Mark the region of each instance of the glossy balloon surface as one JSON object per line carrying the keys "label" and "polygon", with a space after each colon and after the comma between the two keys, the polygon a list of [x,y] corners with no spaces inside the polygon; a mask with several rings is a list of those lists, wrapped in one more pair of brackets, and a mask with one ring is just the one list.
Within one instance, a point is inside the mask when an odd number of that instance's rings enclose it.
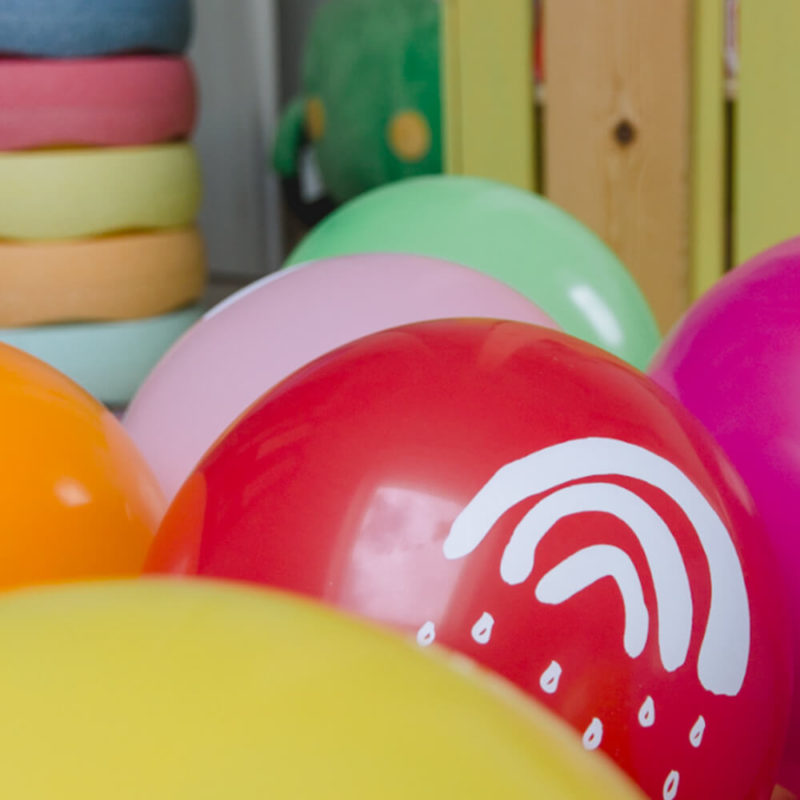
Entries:
{"label": "glossy balloon surface", "polygon": [[367,193],[349,202],[314,228],[289,257],[287,264],[360,252],[404,252],[437,257],[470,266],[507,283],[531,299],[569,333],[597,345],[644,369],[661,340],[653,315],[632,277],[610,249],[580,222],[544,198],[510,186],[480,178],[448,175],[421,177],[399,181]]}
{"label": "glossy balloon surface", "polygon": [[227,427],[267,390],[313,359],[352,340],[386,328],[429,319],[453,317],[499,317],[556,327],[554,322],[528,299],[504,284],[476,270],[430,258],[396,254],[371,254],[320,260],[277,272],[247,287],[216,306],[166,354],[139,389],[125,415],[124,425],[148,460],[169,497],[173,496],[201,457]]}
{"label": "glossy balloon surface", "polygon": [[775,566],[761,546],[759,520],[740,480],[711,438],[682,407],[639,372],[588,344],[554,331],[514,322],[450,320],[407,326],[360,339],[309,364],[266,395],[212,449],[178,494],[156,538],[149,569],[256,581],[298,591],[406,631],[424,646],[436,641],[461,651],[509,678],[562,715],[581,735],[586,749],[598,748],[613,756],[653,798],[758,798],[770,784],[783,742],[790,674],[786,622],[775,585]]}
{"label": "glossy balloon surface", "polygon": [[289,596],[203,581],[153,581],[139,580],[21,592],[0,600],[0,634],[7,650],[0,664],[0,748],[4,790],[9,797],[73,800],[192,800],[210,798],[305,800],[309,798],[511,798],[547,797],[553,800],[641,800],[641,796],[608,761],[586,753],[558,720],[510,689],[451,658],[424,656],[406,642]]}
{"label": "glossy balloon surface", "polygon": [[123,428],[108,410],[58,371],[22,352],[0,343],[0,438],[3,456],[0,462],[0,590],[28,584],[110,575],[130,575],[139,572],[166,504],[153,476]]}
{"label": "glossy balloon surface", "polygon": [[[781,566],[790,595],[796,657],[795,685],[800,687],[800,537],[796,509],[800,491],[800,237],[766,251],[728,274],[693,306],[659,351],[650,370],[654,379],[675,396],[706,425],[745,480],[756,503]],[[800,695],[795,694],[790,731],[781,778],[796,793],[800,793]]]}

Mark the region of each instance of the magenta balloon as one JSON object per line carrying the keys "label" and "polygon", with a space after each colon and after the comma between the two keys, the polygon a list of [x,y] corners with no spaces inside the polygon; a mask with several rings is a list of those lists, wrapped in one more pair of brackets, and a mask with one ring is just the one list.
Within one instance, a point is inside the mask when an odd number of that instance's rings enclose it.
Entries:
{"label": "magenta balloon", "polygon": [[306,363],[352,340],[390,327],[437,318],[478,317],[510,319],[555,328],[559,327],[532,302],[503,283],[471,268],[420,256],[393,254],[357,255],[313,261],[286,269],[253,283],[214,308],[172,347],[144,382],[125,415],[124,424],[150,464],[168,497],[172,497],[200,458],[231,422],[262,394]]}
{"label": "magenta balloon", "polygon": [[[800,654],[800,523],[797,516],[800,497],[800,237],[763,252],[725,277],[694,305],[664,343],[649,369],[653,378],[676,397],[706,425],[719,442],[748,485],[782,565],[791,600],[796,654]],[[781,779],[782,785],[800,794],[800,692],[796,692]],[[800,689],[800,659],[796,658],[795,681]]]}

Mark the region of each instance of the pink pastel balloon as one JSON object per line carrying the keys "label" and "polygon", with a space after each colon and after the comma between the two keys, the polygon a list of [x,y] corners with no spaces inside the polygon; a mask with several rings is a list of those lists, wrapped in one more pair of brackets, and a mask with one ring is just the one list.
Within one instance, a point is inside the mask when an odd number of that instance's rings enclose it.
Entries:
{"label": "pink pastel balloon", "polygon": [[558,329],[557,324],[522,294],[482,272],[441,260],[402,254],[366,254],[312,261],[279,271],[247,287],[215,307],[179,340],[157,365],[136,394],[124,418],[124,424],[150,464],[168,497],[172,497],[207,449],[225,429],[262,394],[306,363],[352,340],[390,327],[439,318],[476,317],[510,319]]}
{"label": "pink pastel balloon", "polygon": [[[726,276],[694,305],[664,343],[650,367],[651,376],[693,412],[713,434],[748,485],[782,567],[791,602],[796,653],[800,656],[800,524],[797,505],[800,501],[800,237],[763,252]],[[780,783],[800,794],[800,692],[796,691]],[[800,689],[800,658],[795,659],[795,684]]]}

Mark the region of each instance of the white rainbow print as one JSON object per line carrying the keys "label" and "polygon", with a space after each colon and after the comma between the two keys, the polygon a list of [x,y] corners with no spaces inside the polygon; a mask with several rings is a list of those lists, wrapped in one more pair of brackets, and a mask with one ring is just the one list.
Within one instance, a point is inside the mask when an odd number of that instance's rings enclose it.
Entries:
{"label": "white rainbow print", "polygon": [[[750,648],[750,619],[748,598],[741,564],[729,533],[722,520],[691,480],[670,461],[640,446],[611,438],[592,437],[567,441],[543,449],[501,467],[457,516],[443,545],[445,558],[458,559],[473,553],[505,511],[534,494],[551,492],[529,510],[514,530],[501,558],[500,573],[506,584],[521,584],[532,574],[537,546],[557,521],[572,514],[592,511],[612,514],[621,520],[639,540],[651,572],[656,596],[660,658],[666,671],[674,671],[686,662],[692,630],[693,604],[688,575],[674,536],[657,512],[635,493],[607,480],[614,475],[643,481],[666,493],[679,505],[694,528],[708,563],[711,582],[711,602],[697,665],[698,678],[703,687],[714,694],[734,696],[740,691],[746,674]],[[604,577],[612,577],[619,587],[625,611],[624,649],[632,659],[642,653],[648,637],[650,616],[639,577],[630,556],[617,546],[598,544],[576,551],[544,575],[534,589],[539,602],[558,605]],[[599,478],[594,482],[562,486],[566,483],[593,477]]]}

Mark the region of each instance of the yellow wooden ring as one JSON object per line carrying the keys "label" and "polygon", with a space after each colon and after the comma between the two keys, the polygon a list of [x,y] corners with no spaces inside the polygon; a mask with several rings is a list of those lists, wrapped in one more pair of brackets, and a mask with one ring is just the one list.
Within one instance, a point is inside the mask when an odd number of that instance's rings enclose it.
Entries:
{"label": "yellow wooden ring", "polygon": [[201,190],[200,172],[193,148],[187,142],[142,147],[70,149],[0,153],[0,238],[28,240],[71,238],[130,230],[178,227],[193,222],[199,205]]}
{"label": "yellow wooden ring", "polygon": [[206,275],[203,241],[194,227],[156,232],[121,235],[94,239],[64,240],[53,242],[0,242],[0,326],[16,326],[71,321],[119,320],[160,315],[198,300],[204,291]]}

